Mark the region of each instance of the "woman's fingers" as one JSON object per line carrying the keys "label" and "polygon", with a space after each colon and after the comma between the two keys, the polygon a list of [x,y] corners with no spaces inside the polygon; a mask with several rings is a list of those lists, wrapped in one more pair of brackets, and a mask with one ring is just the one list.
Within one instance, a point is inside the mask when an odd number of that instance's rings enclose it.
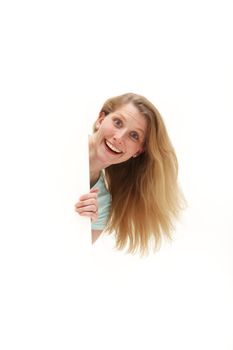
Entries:
{"label": "woman's fingers", "polygon": [[98,188],[93,188],[95,189],[91,189],[89,193],[87,194],[82,195],[82,196],[78,199],[82,201],[85,200],[90,199],[92,198],[97,199]]}
{"label": "woman's fingers", "polygon": [[93,198],[90,199],[84,200],[82,200],[80,201],[75,204],[75,206],[77,209],[84,206],[92,206],[92,205],[96,206],[97,202],[97,200]]}
{"label": "woman's fingers", "polygon": [[97,204],[90,205],[86,205],[78,204],[80,206],[76,207],[76,211],[80,213],[85,212],[94,212],[94,214],[97,210]]}
{"label": "woman's fingers", "polygon": [[91,221],[96,221],[98,217],[98,205],[97,196],[98,188],[92,188],[88,194],[86,194],[82,195],[79,199],[79,200],[75,205],[75,210],[82,216],[87,216],[91,218],[93,220]]}

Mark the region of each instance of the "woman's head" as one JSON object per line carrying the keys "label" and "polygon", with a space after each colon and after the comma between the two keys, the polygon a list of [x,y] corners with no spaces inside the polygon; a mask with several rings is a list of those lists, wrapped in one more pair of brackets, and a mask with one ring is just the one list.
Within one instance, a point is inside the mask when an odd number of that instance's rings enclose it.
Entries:
{"label": "woman's head", "polygon": [[133,157],[134,158],[140,155],[144,150],[144,146],[147,130],[147,120],[131,102],[121,105],[114,110],[108,113],[101,111],[95,125],[95,132],[93,136],[95,143],[95,148],[98,149],[97,156],[105,165],[109,165],[122,163]]}
{"label": "woman's head", "polygon": [[100,111],[99,116],[94,126],[94,131],[98,131],[100,135],[105,136],[107,141],[108,141],[107,146],[113,146],[118,154],[112,157],[113,161],[112,164],[117,164],[126,160],[140,156],[140,159],[144,158],[151,159],[158,158],[160,153],[167,152],[166,148],[167,133],[162,119],[159,112],[153,104],[143,96],[132,93],[128,93],[111,98],[106,101]]}

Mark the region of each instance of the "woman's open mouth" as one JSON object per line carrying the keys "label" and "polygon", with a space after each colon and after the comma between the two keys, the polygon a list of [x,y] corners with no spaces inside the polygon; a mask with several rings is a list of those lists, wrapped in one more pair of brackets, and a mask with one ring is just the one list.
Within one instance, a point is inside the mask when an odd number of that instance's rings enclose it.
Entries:
{"label": "woman's open mouth", "polygon": [[123,153],[123,152],[114,146],[108,141],[105,139],[105,145],[108,151],[113,154],[119,154]]}

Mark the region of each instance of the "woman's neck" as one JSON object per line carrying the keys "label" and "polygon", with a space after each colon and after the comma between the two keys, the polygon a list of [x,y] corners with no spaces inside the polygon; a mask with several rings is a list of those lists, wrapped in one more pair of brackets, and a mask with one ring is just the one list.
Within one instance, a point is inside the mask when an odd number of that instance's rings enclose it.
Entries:
{"label": "woman's neck", "polygon": [[98,180],[100,176],[100,173],[91,173],[90,171],[90,187],[94,186]]}

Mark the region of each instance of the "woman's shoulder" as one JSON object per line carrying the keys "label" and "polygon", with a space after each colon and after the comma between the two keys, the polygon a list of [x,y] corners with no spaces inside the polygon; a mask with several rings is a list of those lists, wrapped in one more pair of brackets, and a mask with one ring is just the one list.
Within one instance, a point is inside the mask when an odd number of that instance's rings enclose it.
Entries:
{"label": "woman's shoulder", "polygon": [[98,179],[95,184],[90,187],[92,188],[97,187],[101,187],[100,188],[107,191],[108,193],[108,187],[104,172],[102,170]]}

